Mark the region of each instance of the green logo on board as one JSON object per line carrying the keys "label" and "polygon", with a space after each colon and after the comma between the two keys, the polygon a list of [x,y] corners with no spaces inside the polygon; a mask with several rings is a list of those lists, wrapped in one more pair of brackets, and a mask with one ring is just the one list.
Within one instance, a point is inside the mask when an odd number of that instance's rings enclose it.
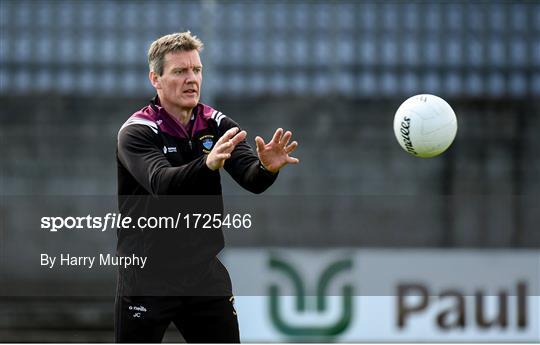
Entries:
{"label": "green logo on board", "polygon": [[[288,317],[283,312],[281,303],[283,296],[280,295],[280,287],[274,284],[269,287],[270,309],[270,317],[275,327],[282,333],[288,336],[310,338],[322,338],[327,339],[335,337],[344,332],[351,323],[353,307],[353,287],[350,285],[344,285],[340,294],[341,302],[341,308],[339,316],[334,320],[323,326],[301,326],[293,325],[285,319]],[[275,257],[271,257],[269,263],[271,269],[282,272],[286,277],[290,279],[294,287],[296,300],[295,301],[295,312],[302,315],[309,313],[313,313],[321,315],[327,310],[328,294],[328,289],[331,282],[335,279],[337,274],[352,268],[352,260],[350,259],[336,261],[327,266],[322,272],[318,278],[316,286],[316,296],[307,296],[305,284],[297,270],[289,263],[281,259]],[[307,302],[309,298],[315,299],[315,303],[309,307]]]}

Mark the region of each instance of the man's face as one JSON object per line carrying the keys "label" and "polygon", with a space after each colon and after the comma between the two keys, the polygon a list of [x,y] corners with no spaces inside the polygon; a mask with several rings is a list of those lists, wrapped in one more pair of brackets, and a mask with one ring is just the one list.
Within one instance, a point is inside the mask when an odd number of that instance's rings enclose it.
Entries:
{"label": "man's face", "polygon": [[175,107],[190,110],[197,106],[199,101],[202,82],[202,64],[197,50],[190,51],[179,51],[165,54],[163,74],[160,76],[151,73],[150,78],[154,86],[160,93],[162,104],[169,104]]}

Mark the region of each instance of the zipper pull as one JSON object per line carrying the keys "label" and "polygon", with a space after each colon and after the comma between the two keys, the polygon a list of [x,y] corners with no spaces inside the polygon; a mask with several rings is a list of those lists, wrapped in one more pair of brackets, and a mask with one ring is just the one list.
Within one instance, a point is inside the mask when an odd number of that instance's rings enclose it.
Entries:
{"label": "zipper pull", "polygon": [[188,142],[190,149],[193,149],[192,141],[190,139]]}

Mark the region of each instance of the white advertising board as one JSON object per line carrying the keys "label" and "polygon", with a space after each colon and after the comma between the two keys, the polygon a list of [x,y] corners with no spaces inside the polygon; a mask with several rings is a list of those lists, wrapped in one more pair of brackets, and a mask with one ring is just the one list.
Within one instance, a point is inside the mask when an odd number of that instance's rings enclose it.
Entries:
{"label": "white advertising board", "polygon": [[295,249],[233,249],[226,250],[222,259],[229,270],[233,282],[242,340],[246,342],[303,341],[353,342],[358,341],[383,341],[446,342],[450,341],[515,342],[540,342],[540,305],[539,282],[540,252],[532,250],[429,250],[341,249],[317,250]]}

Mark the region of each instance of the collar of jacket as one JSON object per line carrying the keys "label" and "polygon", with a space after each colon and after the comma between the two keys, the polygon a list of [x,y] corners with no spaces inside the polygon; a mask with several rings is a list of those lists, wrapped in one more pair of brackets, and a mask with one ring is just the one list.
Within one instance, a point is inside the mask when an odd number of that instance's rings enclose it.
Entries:
{"label": "collar of jacket", "polygon": [[157,95],[150,100],[150,106],[153,110],[156,122],[162,131],[168,134],[176,137],[189,139],[193,137],[196,132],[208,127],[207,121],[205,116],[198,116],[198,114],[203,114],[205,106],[201,103],[198,103],[196,107],[193,109],[192,118],[195,122],[192,127],[191,133],[188,133],[183,125],[181,124],[162,107],[158,96]]}

